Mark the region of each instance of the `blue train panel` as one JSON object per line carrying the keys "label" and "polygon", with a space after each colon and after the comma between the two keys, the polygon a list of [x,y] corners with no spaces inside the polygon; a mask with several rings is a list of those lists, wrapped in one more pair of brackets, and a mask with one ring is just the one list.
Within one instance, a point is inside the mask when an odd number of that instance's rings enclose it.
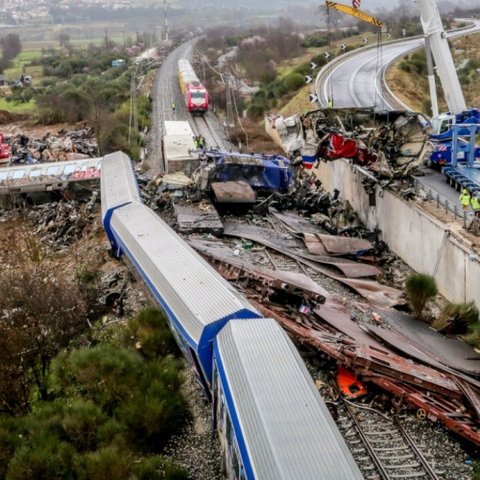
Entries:
{"label": "blue train panel", "polygon": [[219,331],[229,320],[260,317],[259,313],[247,301],[157,215],[143,204],[134,202],[115,209],[112,215],[110,228],[121,253],[125,253],[129,258],[167,314],[171,323],[182,340],[181,345],[188,356],[194,360],[194,365],[201,376],[202,384],[209,389],[212,375],[212,341]]}

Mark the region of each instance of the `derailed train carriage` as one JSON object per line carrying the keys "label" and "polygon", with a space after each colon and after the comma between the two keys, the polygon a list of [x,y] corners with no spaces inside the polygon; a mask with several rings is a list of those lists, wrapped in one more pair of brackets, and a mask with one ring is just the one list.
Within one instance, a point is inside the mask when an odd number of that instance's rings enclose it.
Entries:
{"label": "derailed train carriage", "polygon": [[102,171],[102,220],[113,250],[119,256],[125,254],[148,286],[165,313],[178,343],[195,370],[206,395],[212,402],[214,424],[219,434],[223,453],[223,465],[229,479],[302,480],[324,479],[333,480],[354,480],[363,478],[333,420],[315,387],[298,352],[288,337],[273,319],[262,318],[256,309],[212,268],[150,209],[141,203],[130,159],[121,152],[104,156]]}

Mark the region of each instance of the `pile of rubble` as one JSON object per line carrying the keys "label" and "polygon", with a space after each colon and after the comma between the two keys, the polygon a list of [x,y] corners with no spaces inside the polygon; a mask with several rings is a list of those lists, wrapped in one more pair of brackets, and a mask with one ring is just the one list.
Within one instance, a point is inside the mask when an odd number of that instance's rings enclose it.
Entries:
{"label": "pile of rubble", "polygon": [[[378,282],[384,275],[374,244],[364,239],[327,235],[310,221],[292,212],[279,212],[271,209],[266,218],[272,229],[235,221],[224,222],[225,241],[212,238],[194,238],[189,241],[226,279],[234,282],[264,316],[275,318],[301,343],[314,348],[355,372],[361,378],[376,385],[391,394],[398,409],[406,404],[418,410],[418,414],[438,422],[480,447],[480,356],[471,347],[456,339],[446,337],[432,330],[425,324],[392,308],[404,304],[402,292]],[[355,310],[315,282],[318,274],[340,283],[362,296],[368,303],[355,301]],[[285,271],[284,265],[278,261],[279,256],[288,257],[301,271]],[[228,237],[234,239],[236,243],[229,242]]]}
{"label": "pile of rubble", "polygon": [[98,190],[94,190],[85,201],[76,199],[63,199],[56,202],[45,203],[29,207],[25,211],[27,221],[33,225],[33,233],[39,237],[41,241],[56,249],[64,249],[69,247],[73,243],[81,239],[86,228],[98,220],[100,203]]}
{"label": "pile of rubble", "polygon": [[77,129],[61,129],[56,136],[49,133],[40,138],[29,137],[23,134],[18,134],[12,137],[5,137],[6,143],[10,145],[12,153],[10,164],[31,164],[47,162],[65,161],[77,158],[85,158],[98,156],[98,149],[96,144],[95,133],[93,129],[89,127]]}
{"label": "pile of rubble", "polygon": [[420,114],[405,111],[377,112],[372,109],[362,108],[346,108],[342,109],[321,109],[285,119],[281,117],[272,120],[273,127],[271,131],[277,133],[284,150],[293,158],[299,156],[305,162],[313,162],[313,158],[328,161],[343,158],[351,159],[355,162],[366,167],[380,177],[391,179],[404,177],[412,173],[415,169],[423,164],[429,149],[425,121]]}

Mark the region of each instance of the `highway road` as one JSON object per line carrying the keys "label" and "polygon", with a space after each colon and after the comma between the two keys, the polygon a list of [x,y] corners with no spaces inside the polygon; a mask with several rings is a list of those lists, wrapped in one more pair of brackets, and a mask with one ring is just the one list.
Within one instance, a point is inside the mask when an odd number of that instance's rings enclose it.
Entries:
{"label": "highway road", "polygon": [[[317,76],[315,89],[321,105],[326,107],[329,96],[333,96],[334,107],[373,107],[377,110],[410,109],[388,92],[388,88],[384,86],[384,74],[389,65],[398,58],[414,50],[424,46],[424,39],[421,37],[384,44],[380,51],[377,47],[360,49],[357,53],[352,52],[335,60]],[[432,171],[428,174],[417,178],[421,183],[440,194],[453,204],[459,205],[457,192],[452,188],[447,186],[443,176],[437,172]],[[480,32],[480,20],[473,20],[472,27],[448,33],[450,38]]]}
{"label": "highway road", "polygon": [[[386,43],[379,50],[375,47],[363,48],[356,53],[351,52],[331,62],[331,67],[327,68],[317,76],[315,89],[322,106],[327,106],[328,97],[333,94],[334,107],[374,107],[379,110],[392,109],[403,107],[399,103],[390,98],[383,84],[383,74],[390,64],[398,58],[414,50],[424,46],[424,39],[422,37]],[[471,27],[450,33],[448,37],[452,38],[480,31],[480,20],[475,20]]]}

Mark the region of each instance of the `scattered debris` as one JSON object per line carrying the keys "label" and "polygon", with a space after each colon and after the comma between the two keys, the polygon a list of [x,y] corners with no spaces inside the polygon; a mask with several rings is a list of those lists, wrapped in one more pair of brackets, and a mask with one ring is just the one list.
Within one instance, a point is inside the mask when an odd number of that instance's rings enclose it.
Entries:
{"label": "scattered debris", "polygon": [[181,233],[202,232],[210,232],[214,234],[221,234],[223,231],[223,226],[218,213],[214,206],[209,202],[203,199],[201,202],[195,203],[187,203],[178,201],[174,201],[173,204],[175,214],[177,221],[176,229]]}
{"label": "scattered debris", "polygon": [[425,130],[426,123],[420,114],[404,111],[377,112],[373,109],[365,108],[350,108],[334,109],[328,108],[309,112],[286,119],[280,117],[274,120],[276,131],[279,135],[284,149],[292,158],[296,158],[300,153],[306,168],[310,168],[315,160],[334,160],[340,158],[349,158],[371,170],[381,177],[392,179],[406,176],[423,163],[429,151],[427,134]]}
{"label": "scattered debris", "polygon": [[5,140],[10,146],[12,151],[11,164],[32,164],[46,162],[68,161],[74,159],[93,157],[99,156],[95,138],[95,133],[92,128],[86,127],[78,129],[63,129],[58,132],[58,135],[52,135],[48,132],[43,138],[31,138],[23,134],[18,134],[13,137],[6,137]]}

